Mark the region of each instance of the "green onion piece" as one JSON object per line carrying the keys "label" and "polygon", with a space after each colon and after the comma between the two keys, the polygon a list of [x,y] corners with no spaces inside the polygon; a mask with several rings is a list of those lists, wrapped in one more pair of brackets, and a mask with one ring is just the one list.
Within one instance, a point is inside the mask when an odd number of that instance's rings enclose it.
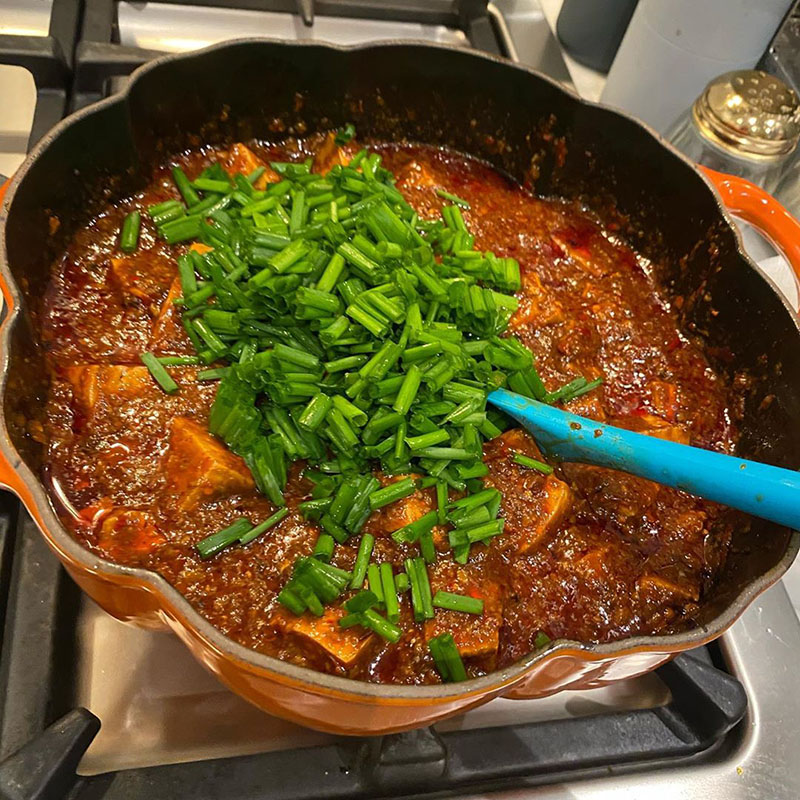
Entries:
{"label": "green onion piece", "polygon": [[437,521],[440,525],[445,524],[447,520],[446,518],[448,498],[448,487],[446,483],[439,481],[436,485],[437,507]]}
{"label": "green onion piece", "polygon": [[469,202],[453,194],[442,189],[436,189],[436,194],[440,197],[444,199],[448,200],[466,209],[470,209],[471,207]]}
{"label": "green onion piece", "polygon": [[534,646],[536,650],[540,649],[544,647],[552,641],[550,637],[543,631],[539,631],[536,635],[534,641]]}
{"label": "green onion piece", "polygon": [[418,364],[412,364],[406,373],[404,379],[393,407],[396,412],[403,415],[407,414],[416,396],[420,386],[422,374]]}
{"label": "green onion piece", "polygon": [[133,211],[126,215],[123,221],[119,241],[121,250],[129,253],[137,250],[140,229],[141,225],[141,213],[138,211]]}
{"label": "green onion piece", "polygon": [[410,584],[408,576],[406,572],[401,572],[394,576],[395,584],[396,589],[398,593],[403,593],[410,588]]}
{"label": "green onion piece", "polygon": [[204,178],[198,178],[191,183],[193,187],[202,191],[225,194],[232,188],[228,181],[216,180]]}
{"label": "green onion piece", "polygon": [[448,441],[450,437],[447,431],[443,429],[439,429],[428,433],[410,437],[406,437],[406,441],[412,451],[418,451]]}
{"label": "green onion piece", "polygon": [[420,578],[417,571],[417,566],[413,558],[409,558],[404,561],[405,572],[407,574],[410,586],[413,615],[416,622],[421,622],[425,619],[423,604],[421,597],[421,589]]}
{"label": "green onion piece", "polygon": [[431,591],[427,568],[422,558],[414,558],[420,585],[420,591],[423,614],[425,619],[433,619],[434,614]]}
{"label": "green onion piece", "polygon": [[418,541],[421,535],[426,532],[430,532],[435,524],[437,523],[438,515],[437,511],[431,511],[409,524],[395,531],[392,535],[392,537],[396,543],[412,543]]}
{"label": "green onion piece", "polygon": [[325,513],[320,520],[320,525],[324,531],[333,537],[338,543],[342,544],[347,541],[349,536],[348,532],[337,523],[332,517],[330,513]]}
{"label": "green onion piece", "polygon": [[157,357],[157,359],[164,367],[189,366],[198,365],[202,361],[196,356],[167,356],[163,357]]}
{"label": "green onion piece", "polygon": [[433,605],[440,608],[472,614],[479,615],[483,613],[484,607],[484,601],[481,599],[440,590],[436,592],[433,598]]}
{"label": "green onion piece", "polygon": [[187,205],[191,207],[199,203],[200,199],[184,172],[180,167],[173,167],[171,171],[175,184]]}
{"label": "green onion piece", "polygon": [[472,494],[451,503],[450,504],[450,509],[471,510],[487,503],[500,494],[496,489],[488,488],[474,494]]}
{"label": "green onion piece", "polygon": [[383,603],[383,592],[379,566],[375,564],[369,564],[367,571],[367,580],[370,591],[374,593],[378,598],[379,603]]}
{"label": "green onion piece", "polygon": [[278,595],[277,600],[296,615],[301,615],[307,608],[306,603],[292,590],[286,587],[284,587]]}
{"label": "green onion piece", "polygon": [[360,366],[367,362],[369,357],[366,355],[352,355],[326,362],[323,365],[328,373],[333,373],[350,370]]}
{"label": "green onion piece", "polygon": [[429,640],[429,648],[433,657],[438,670],[444,682],[457,682],[466,680],[467,676],[460,654],[451,633],[444,633]]}
{"label": "green onion piece", "polygon": [[210,558],[240,539],[246,533],[251,530],[252,526],[250,522],[245,518],[240,518],[231,525],[203,539],[194,546],[202,560]]}
{"label": "green onion piece", "polygon": [[341,146],[350,142],[354,137],[356,133],[355,127],[352,123],[348,123],[337,132],[334,138],[335,144]]}
{"label": "green onion piece", "polygon": [[200,217],[194,216],[186,216],[166,223],[160,229],[161,236],[165,239],[168,244],[175,244],[192,239],[197,238],[200,234],[202,221]]}
{"label": "green onion piece", "polygon": [[383,638],[392,643],[396,643],[402,637],[402,630],[388,620],[383,617],[372,608],[362,612],[362,624],[372,630]]}
{"label": "green onion piece", "polygon": [[385,562],[380,565],[380,575],[387,620],[393,623],[397,622],[400,615],[397,594],[393,574],[392,564]]}
{"label": "green onion piece", "polygon": [[329,562],[332,556],[335,544],[333,537],[328,534],[323,533],[318,537],[311,555],[325,562]]}
{"label": "green onion piece", "polygon": [[215,368],[207,370],[199,371],[196,376],[197,380],[200,381],[219,380],[225,377],[229,371],[229,367],[223,367],[221,368]]}
{"label": "green onion piece", "polygon": [[418,452],[421,457],[437,460],[471,460],[475,455],[463,448],[447,447],[426,447],[420,449]]}
{"label": "green onion piece", "polygon": [[379,598],[375,593],[369,590],[363,590],[358,592],[355,596],[346,601],[344,604],[345,609],[354,613],[361,613],[379,604]]}
{"label": "green onion piece", "polygon": [[524,454],[518,452],[514,452],[513,457],[513,461],[518,465],[541,472],[542,474],[549,475],[553,473],[553,467],[547,464],[532,458]]}
{"label": "green onion piece", "polygon": [[322,393],[317,393],[311,399],[301,413],[297,420],[299,426],[308,431],[316,431],[324,421],[326,416],[333,404],[331,398]]}
{"label": "green onion piece", "polygon": [[333,498],[328,497],[304,501],[298,504],[298,508],[304,518],[314,520],[319,520],[323,514],[327,511],[331,504]]}
{"label": "green onion piece", "polygon": [[436,562],[436,552],[433,539],[432,532],[430,529],[422,531],[419,538],[420,551],[423,559],[427,565]]}
{"label": "green onion piece", "polygon": [[363,533],[353,569],[353,575],[350,585],[351,589],[360,589],[363,585],[375,540],[371,534]]}
{"label": "green onion piece", "polygon": [[367,421],[367,417],[366,413],[356,406],[345,397],[338,395],[334,395],[333,400],[334,407],[351,423],[359,427],[363,427]]}
{"label": "green onion piece", "polygon": [[411,495],[416,489],[414,478],[407,477],[402,479],[371,493],[369,499],[370,507],[374,510]]}
{"label": "green onion piece", "polygon": [[279,509],[264,521],[250,530],[240,537],[240,543],[244,545],[252,541],[262,534],[276,525],[286,517],[289,513],[289,509],[285,507]]}
{"label": "green onion piece", "polygon": [[140,359],[147,368],[156,382],[157,382],[164,392],[168,394],[173,394],[177,392],[179,387],[163,366],[155,355],[149,352],[146,352],[140,355]]}

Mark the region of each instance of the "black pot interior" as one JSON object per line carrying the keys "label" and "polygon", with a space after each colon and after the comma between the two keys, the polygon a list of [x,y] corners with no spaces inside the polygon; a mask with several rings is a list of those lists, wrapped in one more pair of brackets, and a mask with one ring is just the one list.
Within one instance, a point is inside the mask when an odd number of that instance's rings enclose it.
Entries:
{"label": "black pot interior", "polygon": [[[173,153],[199,144],[306,134],[354,122],[361,138],[411,140],[452,147],[484,159],[540,194],[580,198],[606,222],[615,222],[634,247],[653,262],[667,292],[680,308],[685,331],[702,337],[716,366],[730,375],[744,371],[752,378],[747,397],[740,454],[793,468],[800,464],[800,335],[789,311],[764,279],[744,260],[711,192],[695,171],[635,122],[606,109],[584,105],[535,74],[469,52],[419,45],[385,45],[352,50],[251,41],[234,43],[162,63],[138,76],[125,98],[91,112],[44,141],[15,194],[6,225],[8,264],[23,296],[25,315],[14,331],[5,416],[15,447],[36,472],[42,448],[29,434],[31,410],[42,407],[41,355],[36,345],[37,310],[53,261],[73,232],[100,205],[145,183],[153,166]],[[789,545],[790,531],[755,520],[749,530],[739,530],[717,591],[704,608],[699,622],[711,621],[749,583],[782,561]]]}

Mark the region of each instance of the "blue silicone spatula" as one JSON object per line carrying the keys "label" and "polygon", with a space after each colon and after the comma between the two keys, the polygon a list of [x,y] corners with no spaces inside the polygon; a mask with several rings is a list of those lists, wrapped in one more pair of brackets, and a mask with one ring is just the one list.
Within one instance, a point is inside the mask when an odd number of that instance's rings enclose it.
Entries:
{"label": "blue silicone spatula", "polygon": [[558,459],[614,468],[700,496],[795,529],[800,529],[800,473],[794,471],[669,441],[596,422],[499,388],[489,395],[488,401],[511,416],[530,432],[543,452]]}

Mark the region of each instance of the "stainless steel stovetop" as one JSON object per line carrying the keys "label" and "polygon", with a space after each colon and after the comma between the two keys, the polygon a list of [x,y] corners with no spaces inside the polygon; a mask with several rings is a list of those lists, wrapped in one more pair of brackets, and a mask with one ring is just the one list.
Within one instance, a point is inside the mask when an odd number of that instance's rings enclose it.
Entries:
{"label": "stainless steel stovetop", "polygon": [[[78,618],[76,701],[98,715],[104,724],[80,763],[79,772],[88,775],[135,767],[251,754],[314,745],[331,738],[262,713],[215,682],[172,635],[149,632],[118,623],[83,597]],[[795,663],[800,655],[800,624],[782,583],[762,595],[720,641],[727,667],[745,687],[750,704],[744,723],[712,751],[678,767],[660,765],[628,772],[611,770],[601,778],[505,791],[481,797],[598,800],[602,798],[741,800],[796,800],[800,795],[800,681]],[[121,44],[165,51],[192,49],[227,38],[257,35],[288,38],[313,38],[349,43],[390,38],[416,38],[469,47],[463,33],[441,26],[318,17],[310,29],[296,15],[168,4],[119,2],[119,36]],[[537,701],[497,700],[438,726],[441,731],[592,715],[604,710],[660,707],[669,701],[669,689],[653,674],[600,689],[564,693]],[[512,56],[566,83],[570,79],[550,28],[559,0],[547,0],[547,19],[536,0],[495,0],[491,12]],[[35,99],[32,83],[17,68],[0,68],[0,172],[14,170],[23,156]],[[50,9],[49,1],[0,0],[0,32],[46,32]]]}

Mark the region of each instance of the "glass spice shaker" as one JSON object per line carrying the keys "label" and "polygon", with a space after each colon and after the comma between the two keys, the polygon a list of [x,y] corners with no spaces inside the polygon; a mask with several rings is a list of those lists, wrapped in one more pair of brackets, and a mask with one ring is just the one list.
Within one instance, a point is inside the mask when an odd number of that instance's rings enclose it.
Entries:
{"label": "glass spice shaker", "polygon": [[740,70],[726,73],[711,81],[689,110],[680,117],[667,136],[673,145],[692,160],[717,170],[746,178],[772,192],[797,145],[800,134],[800,102],[796,93],[779,78],[759,70]]}

